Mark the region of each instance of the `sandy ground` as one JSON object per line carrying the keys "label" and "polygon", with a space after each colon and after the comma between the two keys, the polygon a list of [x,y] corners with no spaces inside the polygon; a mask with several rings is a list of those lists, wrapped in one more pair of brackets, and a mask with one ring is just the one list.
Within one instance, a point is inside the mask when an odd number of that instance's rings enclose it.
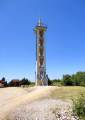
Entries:
{"label": "sandy ground", "polygon": [[56,87],[48,86],[44,87],[34,87],[26,89],[20,88],[0,88],[0,120],[7,120],[7,118],[9,115],[11,111],[12,111],[20,105],[24,104],[28,102],[28,103],[32,103],[34,101],[49,95],[52,91],[56,89]]}

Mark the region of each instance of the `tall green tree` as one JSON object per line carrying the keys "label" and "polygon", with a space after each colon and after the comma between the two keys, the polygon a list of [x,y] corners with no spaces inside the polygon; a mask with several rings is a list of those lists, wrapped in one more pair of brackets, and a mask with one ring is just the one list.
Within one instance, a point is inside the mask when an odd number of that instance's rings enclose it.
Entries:
{"label": "tall green tree", "polygon": [[63,75],[63,84],[67,86],[72,86],[73,84],[73,82],[70,75],[68,73],[67,75]]}

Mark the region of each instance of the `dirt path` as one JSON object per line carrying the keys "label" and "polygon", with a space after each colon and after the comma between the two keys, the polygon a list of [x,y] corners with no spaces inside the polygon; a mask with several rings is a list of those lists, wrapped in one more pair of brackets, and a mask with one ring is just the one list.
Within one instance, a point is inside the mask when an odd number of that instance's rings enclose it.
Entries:
{"label": "dirt path", "polygon": [[48,86],[46,87],[35,87],[26,89],[20,88],[4,88],[0,89],[0,120],[6,120],[7,116],[9,115],[10,111],[14,110],[16,107],[27,102],[29,102],[29,103],[36,100],[48,95],[51,92],[57,88],[55,87]]}

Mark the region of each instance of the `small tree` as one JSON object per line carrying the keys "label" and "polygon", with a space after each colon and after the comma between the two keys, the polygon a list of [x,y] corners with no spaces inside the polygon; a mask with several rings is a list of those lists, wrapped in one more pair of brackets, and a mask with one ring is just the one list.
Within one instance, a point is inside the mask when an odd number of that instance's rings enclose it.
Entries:
{"label": "small tree", "polygon": [[31,84],[30,80],[26,79],[28,78],[24,78],[20,81],[20,85],[30,85]]}
{"label": "small tree", "polygon": [[5,77],[3,77],[2,80],[4,84],[4,87],[7,87],[8,85],[6,79],[5,81]]}
{"label": "small tree", "polygon": [[5,77],[3,77],[2,80],[3,81],[5,82]]}

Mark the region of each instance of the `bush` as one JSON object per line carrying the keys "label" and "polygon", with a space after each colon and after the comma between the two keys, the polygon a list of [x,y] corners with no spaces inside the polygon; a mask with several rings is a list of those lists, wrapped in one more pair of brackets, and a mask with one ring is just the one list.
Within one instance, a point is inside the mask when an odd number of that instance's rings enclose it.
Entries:
{"label": "bush", "polygon": [[73,113],[76,115],[74,116],[78,116],[81,120],[85,120],[85,94],[79,94],[81,95],[77,98],[73,100]]}
{"label": "bush", "polygon": [[52,81],[52,85],[55,86],[61,86],[62,84],[62,80],[58,79],[53,79]]}

